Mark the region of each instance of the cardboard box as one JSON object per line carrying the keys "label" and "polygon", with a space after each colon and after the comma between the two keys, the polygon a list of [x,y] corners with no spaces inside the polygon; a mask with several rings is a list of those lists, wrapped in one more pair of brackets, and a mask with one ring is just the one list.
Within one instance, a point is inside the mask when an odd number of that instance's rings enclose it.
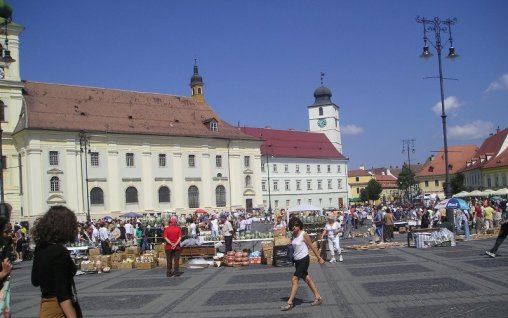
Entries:
{"label": "cardboard box", "polygon": [[82,271],[91,271],[95,270],[95,266],[94,263],[83,263],[83,261],[80,265],[81,272]]}
{"label": "cardboard box", "polygon": [[158,266],[161,267],[165,267],[163,268],[167,267],[167,262],[166,258],[158,258]]}
{"label": "cardboard box", "polygon": [[291,243],[290,239],[284,236],[274,237],[274,246],[285,246]]}
{"label": "cardboard box", "polygon": [[125,258],[126,260],[126,254],[124,253],[115,253],[111,255],[111,261],[114,262],[120,262],[124,260]]}
{"label": "cardboard box", "polygon": [[128,254],[139,255],[140,251],[138,246],[132,246],[127,248],[126,249],[125,251],[127,255]]}
{"label": "cardboard box", "polygon": [[155,245],[155,251],[160,252],[164,252],[165,250],[165,244],[157,244],[159,245]]}
{"label": "cardboard box", "polygon": [[135,265],[136,269],[141,270],[147,270],[155,268],[155,262],[146,262],[142,263],[136,263]]}
{"label": "cardboard box", "polygon": [[274,232],[273,236],[275,237],[282,236],[286,236],[286,229],[275,229]]}
{"label": "cardboard box", "polygon": [[133,264],[135,263],[131,262],[121,262],[123,263],[118,263],[118,269],[120,270],[133,269]]}
{"label": "cardboard box", "polygon": [[166,254],[165,251],[159,251],[158,254],[158,258],[166,258]]}
{"label": "cardboard box", "polygon": [[121,262],[113,261],[112,260],[111,269],[118,269],[119,265],[120,263],[121,265]]}
{"label": "cardboard box", "polygon": [[88,255],[91,256],[99,256],[100,254],[100,249],[96,248],[92,248],[88,250]]}
{"label": "cardboard box", "polygon": [[111,255],[102,255],[104,256],[100,256],[99,260],[101,261],[103,267],[104,266],[111,266],[111,264],[112,260]]}

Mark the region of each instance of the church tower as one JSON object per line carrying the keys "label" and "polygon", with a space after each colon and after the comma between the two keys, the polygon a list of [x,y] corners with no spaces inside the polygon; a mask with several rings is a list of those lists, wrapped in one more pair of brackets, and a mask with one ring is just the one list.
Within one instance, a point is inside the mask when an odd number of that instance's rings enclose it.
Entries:
{"label": "church tower", "polygon": [[199,74],[198,69],[197,61],[195,58],[194,72],[190,82],[191,91],[191,95],[196,101],[203,102],[204,100],[204,93],[203,88],[204,84],[202,78]]}
{"label": "church tower", "polygon": [[338,151],[342,153],[342,148],[340,127],[339,120],[339,106],[335,105],[331,100],[332,93],[328,88],[323,85],[323,79],[324,73],[321,73],[321,86],[314,91],[315,102],[308,107],[309,131],[312,132],[319,132],[325,134]]}

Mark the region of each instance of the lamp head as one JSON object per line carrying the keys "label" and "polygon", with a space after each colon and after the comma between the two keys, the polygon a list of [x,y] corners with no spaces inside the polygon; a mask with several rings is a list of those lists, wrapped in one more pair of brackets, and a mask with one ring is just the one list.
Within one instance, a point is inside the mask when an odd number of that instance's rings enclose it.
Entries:
{"label": "lamp head", "polygon": [[455,53],[455,49],[452,45],[449,49],[449,55],[448,53],[447,58],[453,59],[458,57],[459,55]]}
{"label": "lamp head", "polygon": [[10,50],[6,49],[4,52],[4,56],[0,59],[4,62],[7,63],[12,63],[16,61],[16,60],[12,58],[10,54]]}
{"label": "lamp head", "polygon": [[423,48],[422,55],[421,53],[420,57],[425,58],[429,58],[433,56],[431,52],[430,51],[428,46],[424,46]]}

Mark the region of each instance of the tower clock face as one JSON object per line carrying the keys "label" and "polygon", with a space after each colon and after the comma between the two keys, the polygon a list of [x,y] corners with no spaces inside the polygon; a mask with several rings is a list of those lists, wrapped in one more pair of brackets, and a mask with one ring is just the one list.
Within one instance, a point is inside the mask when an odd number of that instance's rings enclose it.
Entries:
{"label": "tower clock face", "polygon": [[327,124],[326,119],[322,118],[320,119],[319,119],[317,123],[320,128],[324,128],[326,125]]}

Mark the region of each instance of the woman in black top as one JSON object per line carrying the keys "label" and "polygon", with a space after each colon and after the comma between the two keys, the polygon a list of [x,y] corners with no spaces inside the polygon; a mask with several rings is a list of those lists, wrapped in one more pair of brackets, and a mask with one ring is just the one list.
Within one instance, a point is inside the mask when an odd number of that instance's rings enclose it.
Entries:
{"label": "woman in black top", "polygon": [[73,296],[72,289],[73,277],[76,273],[76,267],[70,256],[69,252],[64,244],[70,241],[74,241],[76,237],[78,229],[78,224],[75,214],[70,210],[63,206],[53,206],[48,210],[44,216],[36,221],[32,233],[36,243],[31,279],[34,286],[40,286],[42,296],[39,317],[76,317],[76,312],[73,305]]}

